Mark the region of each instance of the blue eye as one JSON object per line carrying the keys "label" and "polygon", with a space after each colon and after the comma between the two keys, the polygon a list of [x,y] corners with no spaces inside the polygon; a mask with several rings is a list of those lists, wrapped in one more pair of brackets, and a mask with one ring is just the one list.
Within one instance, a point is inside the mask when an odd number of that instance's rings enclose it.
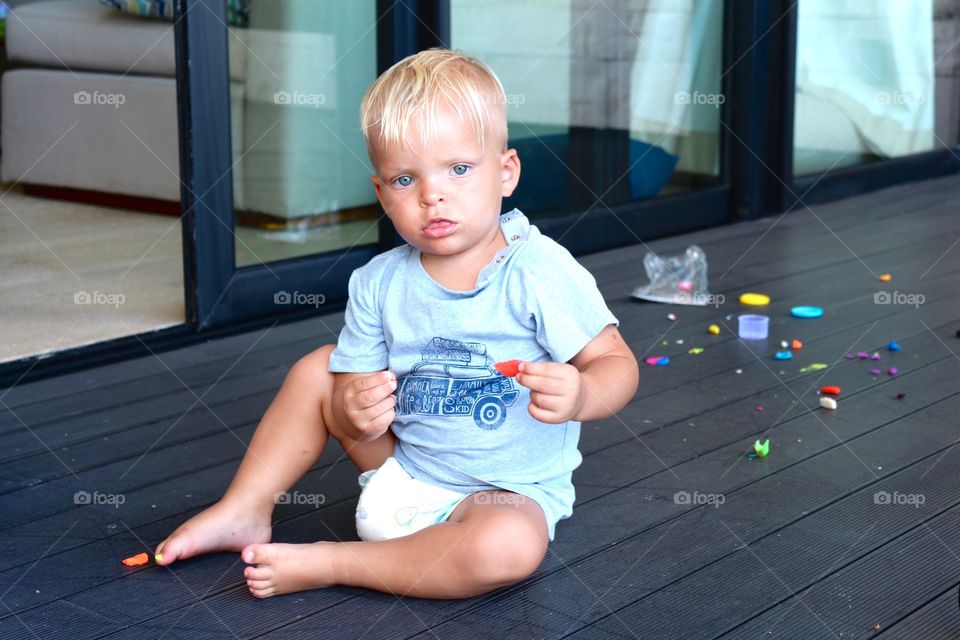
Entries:
{"label": "blue eye", "polygon": [[458,164],[453,167],[454,174],[460,176],[464,175],[468,172],[469,168],[466,164]]}
{"label": "blue eye", "polygon": [[398,185],[404,187],[409,186],[412,182],[412,178],[409,176],[403,175],[405,176],[401,176],[394,181]]}

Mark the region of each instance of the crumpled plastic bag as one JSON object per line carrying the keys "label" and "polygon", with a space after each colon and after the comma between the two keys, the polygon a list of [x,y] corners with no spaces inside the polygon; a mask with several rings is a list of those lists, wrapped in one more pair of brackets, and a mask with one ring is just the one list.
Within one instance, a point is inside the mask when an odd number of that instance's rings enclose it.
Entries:
{"label": "crumpled plastic bag", "polygon": [[649,283],[633,290],[632,297],[658,302],[687,305],[704,306],[711,303],[712,297],[708,290],[707,263],[705,253],[697,245],[690,245],[684,254],[665,258],[649,252],[644,259],[644,266]]}

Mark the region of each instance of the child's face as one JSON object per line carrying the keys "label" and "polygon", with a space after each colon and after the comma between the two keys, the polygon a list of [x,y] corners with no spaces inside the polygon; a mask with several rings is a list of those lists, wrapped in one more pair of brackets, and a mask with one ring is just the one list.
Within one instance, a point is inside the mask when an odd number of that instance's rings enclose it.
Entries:
{"label": "child's face", "polygon": [[[416,124],[411,122],[410,147],[404,148],[398,144],[384,144],[382,140],[371,141],[371,154],[376,172],[373,181],[379,200],[401,237],[425,254],[448,256],[467,254],[475,247],[489,247],[499,233],[499,219],[502,199],[512,193],[519,179],[520,165],[515,150],[500,151],[502,142],[492,138],[489,131],[482,151],[473,127],[467,122],[461,122],[454,110],[445,107],[440,109],[433,136],[422,146]],[[448,222],[433,222],[442,219]]]}

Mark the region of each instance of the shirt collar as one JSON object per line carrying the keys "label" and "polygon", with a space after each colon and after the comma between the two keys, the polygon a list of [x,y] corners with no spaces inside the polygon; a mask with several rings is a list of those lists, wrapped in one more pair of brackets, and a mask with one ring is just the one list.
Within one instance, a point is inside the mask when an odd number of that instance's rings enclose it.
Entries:
{"label": "shirt collar", "polygon": [[519,246],[528,239],[530,228],[529,220],[519,209],[515,209],[502,214],[499,219],[501,231],[508,245],[499,250],[490,262],[481,271],[478,276],[477,287],[482,287],[489,283],[502,265]]}

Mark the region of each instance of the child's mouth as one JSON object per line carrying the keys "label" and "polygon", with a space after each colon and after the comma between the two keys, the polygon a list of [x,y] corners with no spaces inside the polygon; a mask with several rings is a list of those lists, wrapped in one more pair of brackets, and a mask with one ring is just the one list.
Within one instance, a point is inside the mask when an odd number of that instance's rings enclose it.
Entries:
{"label": "child's mouth", "polygon": [[433,222],[424,228],[424,235],[430,238],[440,238],[448,236],[455,232],[458,226],[458,223],[446,220],[441,220],[439,221]]}

